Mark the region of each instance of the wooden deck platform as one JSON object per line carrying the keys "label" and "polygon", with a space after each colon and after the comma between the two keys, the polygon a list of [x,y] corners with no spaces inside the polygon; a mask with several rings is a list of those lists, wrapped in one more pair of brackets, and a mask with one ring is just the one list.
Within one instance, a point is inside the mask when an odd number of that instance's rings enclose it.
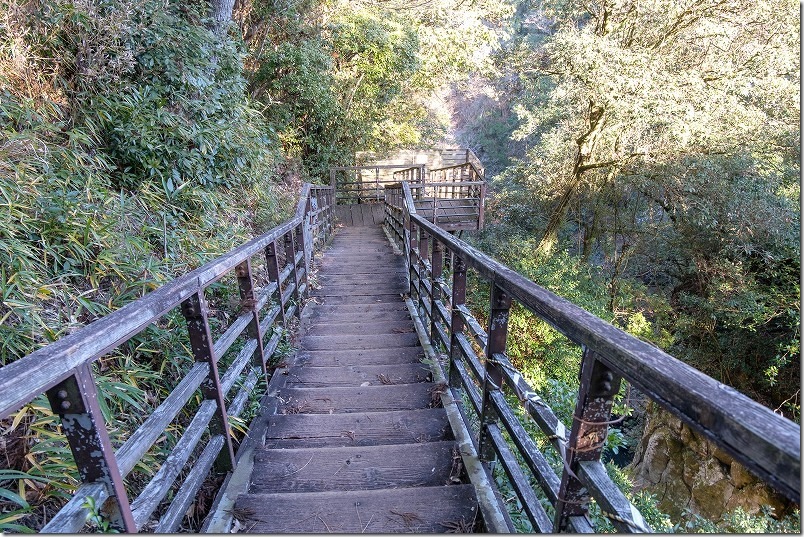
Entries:
{"label": "wooden deck platform", "polygon": [[314,302],[305,307],[295,356],[284,370],[278,370],[272,385],[277,403],[252,429],[264,431],[264,436],[253,454],[253,468],[245,492],[237,495],[232,508],[239,531],[257,533],[331,532],[342,533],[431,532],[467,531],[480,521],[474,488],[468,483],[459,452],[439,396],[446,386],[433,382],[413,324],[401,295],[407,291],[403,256],[395,255],[381,228],[341,228],[319,263],[317,278],[322,288],[313,292]]}

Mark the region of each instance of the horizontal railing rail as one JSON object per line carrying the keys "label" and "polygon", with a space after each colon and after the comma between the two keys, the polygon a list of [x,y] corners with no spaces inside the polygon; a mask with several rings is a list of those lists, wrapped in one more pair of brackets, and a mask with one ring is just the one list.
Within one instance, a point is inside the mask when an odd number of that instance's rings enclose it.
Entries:
{"label": "horizontal railing rail", "polygon": [[[330,167],[330,185],[335,193],[335,204],[350,204],[383,203],[385,186],[399,181],[393,177],[396,170],[410,169],[409,163],[402,165],[375,165]],[[419,170],[419,177],[423,177],[423,171]],[[407,179],[416,179],[411,176]]]}
{"label": "horizontal railing rail", "polygon": [[[270,360],[281,340],[285,324],[299,315],[310,288],[309,277],[312,252],[328,240],[333,231],[332,188],[305,184],[293,218],[283,224],[67,336],[0,368],[0,418],[10,417],[43,393],[48,397],[54,413],[60,415],[63,434],[71,450],[82,482],[67,505],[51,518],[42,531],[76,533],[86,524],[88,498],[104,508],[115,528],[133,533],[143,529],[159,507],[162,514],[153,529],[158,532],[173,532],[178,527],[213,465],[222,470],[231,470],[237,462],[228,420],[241,414],[260,379],[270,377]],[[173,310],[179,310],[184,318],[194,363],[170,393],[118,449],[114,449],[100,408],[93,363],[117,349]],[[132,502],[124,480],[200,390],[201,400],[163,464]],[[206,290],[227,276],[234,276],[233,285],[240,297],[239,312],[221,334],[212,334]],[[255,256],[264,267],[265,285],[256,286],[252,263]],[[164,500],[185,470],[186,474],[168,506]],[[221,358],[229,351],[236,354],[226,366]],[[198,452],[189,470],[185,469],[194,452]],[[206,434],[206,446],[198,448]]]}
{"label": "horizontal railing rail", "polygon": [[[624,378],[648,397],[716,444],[764,481],[795,502],[800,502],[800,426],[644,341],[630,335],[538,285],[448,233],[417,213],[413,185],[404,184],[386,190],[386,227],[405,254],[408,270],[411,300],[415,302],[433,346],[443,348],[449,357],[449,384],[457,401],[467,401],[460,407],[468,423],[480,423],[473,441],[482,461],[500,463],[535,531],[594,532],[588,513],[591,498],[619,532],[651,531],[640,513],[614,484],[600,460],[611,420],[612,405]],[[510,307],[516,302],[581,347],[580,386],[572,423],[565,426],[512,365],[507,356],[508,322]],[[466,305],[467,269],[491,285],[487,328],[481,326]],[[522,410],[547,439],[563,463],[563,471],[555,472],[507,401],[518,400]],[[549,502],[551,514],[541,505],[539,494]]]}

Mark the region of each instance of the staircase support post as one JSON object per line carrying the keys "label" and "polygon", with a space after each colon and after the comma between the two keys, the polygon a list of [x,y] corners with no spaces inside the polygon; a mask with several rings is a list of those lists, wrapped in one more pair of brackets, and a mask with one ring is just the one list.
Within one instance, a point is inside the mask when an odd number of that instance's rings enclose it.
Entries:
{"label": "staircase support post", "polygon": [[459,308],[465,304],[466,288],[466,264],[460,256],[454,255],[452,282],[450,342],[450,355],[449,384],[451,388],[461,388],[461,378],[455,364],[459,361],[463,359],[460,346],[457,339],[464,331],[464,321]]}
{"label": "staircase support post", "polygon": [[579,462],[600,460],[607,435],[613,401],[620,388],[621,379],[601,361],[597,357],[596,353],[588,348],[584,348],[580,374],[580,386],[569,439],[558,497],[555,506],[554,528],[558,531],[567,531],[571,522],[570,517],[587,515],[590,497],[587,489],[578,478]]}
{"label": "staircase support post", "polygon": [[488,337],[486,348],[485,371],[481,416],[481,428],[479,438],[479,450],[481,460],[489,462],[496,459],[493,441],[488,432],[488,426],[497,423],[498,417],[491,400],[491,392],[501,390],[503,379],[501,368],[495,363],[494,354],[504,354],[507,340],[509,313],[512,301],[510,296],[502,289],[493,283],[491,291]]}
{"label": "staircase support post", "polygon": [[216,461],[216,467],[222,471],[230,471],[234,469],[235,459],[225,404],[225,395],[222,390],[212,336],[210,331],[207,313],[207,304],[202,289],[181,303],[181,309],[187,324],[191,346],[194,357],[197,362],[206,362],[209,367],[208,375],[201,385],[201,390],[204,398],[214,400],[217,405],[215,415],[210,422],[209,426],[211,435],[223,435],[225,443],[224,447]]}
{"label": "staircase support post", "polygon": [[276,294],[276,301],[280,309],[280,316],[283,326],[287,326],[287,321],[285,313],[285,305],[282,296],[283,296],[280,281],[280,273],[276,241],[272,241],[266,246],[265,250],[266,264],[269,280],[276,283],[277,287],[275,292]]}
{"label": "staircase support post", "polygon": [[267,381],[268,379],[268,374],[266,366],[263,345],[263,334],[260,328],[259,314],[253,290],[253,281],[250,260],[248,258],[235,268],[241,300],[241,311],[252,311],[252,318],[248,327],[248,335],[257,341],[257,345],[252,356],[252,364],[259,369]]}
{"label": "staircase support post", "polygon": [[427,311],[424,304],[426,288],[425,283],[425,274],[430,256],[429,236],[427,232],[424,228],[419,228],[419,275],[420,275],[418,283],[419,283],[418,295],[419,301],[418,307],[421,314],[426,316]]}
{"label": "staircase support post", "polygon": [[299,280],[297,268],[296,255],[297,250],[295,237],[297,228],[294,229],[286,233],[284,237],[285,259],[286,264],[289,264],[291,271],[289,276],[294,284],[293,295],[294,296],[296,305],[295,310],[295,315],[300,318],[301,303],[299,289]]}
{"label": "staircase support post", "polygon": [[443,280],[442,274],[443,270],[443,254],[444,246],[436,237],[432,237],[431,274],[431,296],[430,304],[431,308],[430,337],[431,343],[437,347],[440,341],[438,330],[439,314],[438,306],[441,300],[442,294],[440,285]]}
{"label": "staircase support post", "polygon": [[91,362],[77,368],[76,373],[49,390],[47,395],[54,413],[59,415],[63,431],[71,450],[82,483],[103,483],[114,498],[110,519],[116,529],[130,533],[137,533],[137,527],[134,521],[123,480],[98,401],[98,394],[93,375]]}
{"label": "staircase support post", "polygon": [[417,300],[419,296],[414,296],[414,291],[417,291],[416,282],[416,274],[415,267],[418,266],[417,252],[418,248],[417,236],[418,234],[416,226],[410,216],[409,212],[405,210],[406,238],[406,257],[409,277],[408,278],[409,289],[408,294],[411,300]]}

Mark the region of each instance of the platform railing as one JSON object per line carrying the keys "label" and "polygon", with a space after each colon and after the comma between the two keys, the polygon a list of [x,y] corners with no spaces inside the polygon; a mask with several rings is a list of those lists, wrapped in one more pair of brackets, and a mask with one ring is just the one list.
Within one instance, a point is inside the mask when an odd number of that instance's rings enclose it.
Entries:
{"label": "platform railing", "polygon": [[[411,297],[429,334],[431,344],[448,356],[448,379],[455,401],[466,401],[459,406],[467,424],[478,423],[473,441],[482,461],[500,464],[535,532],[595,532],[588,514],[592,498],[618,532],[651,532],[640,512],[611,480],[601,460],[615,398],[624,378],[660,406],[700,433],[789,499],[800,503],[800,426],[661,350],[630,335],[520,275],[417,214],[412,186],[405,183],[386,191],[386,227],[406,257]],[[580,386],[572,423],[565,425],[512,364],[506,353],[507,340],[518,336],[508,331],[509,312],[514,301],[581,347]],[[466,304],[467,270],[491,286],[487,327],[481,326]],[[517,415],[522,413],[538,428],[563,462],[563,469],[557,473]],[[540,498],[547,498],[551,513],[543,507]],[[519,401],[517,410],[508,401]]]}
{"label": "platform railing", "polygon": [[[270,363],[290,319],[299,316],[310,288],[309,276],[312,253],[328,241],[333,231],[332,188],[305,184],[294,216],[283,224],[84,327],[0,369],[0,419],[10,417],[44,393],[61,422],[61,429],[75,459],[81,483],[69,502],[47,522],[42,531],[76,533],[84,527],[91,504],[97,505],[118,531],[137,532],[146,527],[162,534],[176,531],[213,465],[221,471],[231,470],[237,464],[228,418],[240,416],[260,378],[268,379],[271,373]],[[171,391],[119,448],[114,449],[100,408],[93,363],[122,346],[169,313],[179,310],[184,318],[194,363]],[[131,502],[124,480],[200,390],[200,402],[183,429],[183,433],[152,478]],[[220,286],[226,277],[239,295],[239,312],[221,334],[213,334],[206,291],[214,284]],[[262,286],[257,284],[252,266],[255,262],[264,267]],[[182,473],[186,474],[168,506],[165,499]],[[158,507],[161,514],[155,526],[150,521]],[[193,452],[197,454],[188,467]]]}

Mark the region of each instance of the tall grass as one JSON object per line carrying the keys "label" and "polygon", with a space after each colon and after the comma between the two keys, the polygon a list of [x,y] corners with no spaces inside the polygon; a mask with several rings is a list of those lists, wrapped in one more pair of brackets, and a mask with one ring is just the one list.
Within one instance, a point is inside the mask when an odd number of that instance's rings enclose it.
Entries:
{"label": "tall grass", "polygon": [[[206,28],[203,3],[144,0],[37,0],[25,3],[13,0],[0,6],[0,366],[6,365],[118,308],[284,219],[296,186],[277,186],[274,169],[279,155],[269,127],[244,95],[245,82],[241,73],[242,47],[235,38],[219,39]],[[0,426],[0,531],[25,531],[39,528],[69,496],[77,483],[75,465],[46,399],[42,395]],[[172,383],[192,362],[186,342],[180,338],[180,316],[168,315],[122,348],[96,364],[96,377],[113,444],[118,446],[172,388]],[[175,442],[176,432],[170,429],[127,479],[132,490],[158,467],[159,456]]]}

